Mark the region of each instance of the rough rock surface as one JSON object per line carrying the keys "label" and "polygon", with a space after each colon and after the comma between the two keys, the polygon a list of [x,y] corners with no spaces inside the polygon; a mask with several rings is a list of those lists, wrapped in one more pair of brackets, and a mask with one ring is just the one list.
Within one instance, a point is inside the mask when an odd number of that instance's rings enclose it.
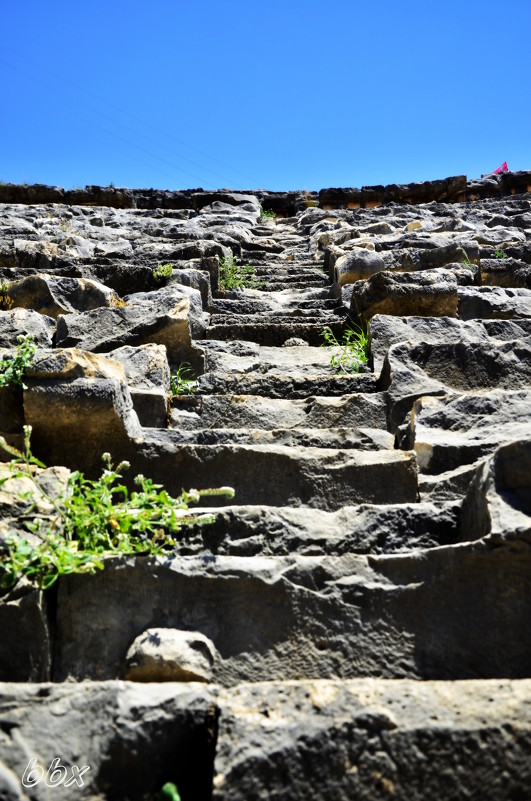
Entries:
{"label": "rough rock surface", "polygon": [[[0,387],[0,435],[21,448],[24,424],[32,426],[32,451],[50,467],[32,469],[49,497],[35,497],[30,481],[0,464],[0,566],[11,534],[40,543],[27,518],[54,519],[53,500],[73,469],[98,476],[103,452],[131,463],[130,478],[142,472],[176,495],[183,488],[232,485],[236,499],[204,498],[200,511],[214,516],[213,524],[185,526],[168,557],[114,557],[95,575],[64,575],[46,592],[23,579],[0,598],[0,799],[80,798],[80,788],[23,786],[22,777],[32,757],[43,770],[58,756],[69,769],[88,764],[84,797],[98,801],[151,801],[165,782],[175,782],[184,801],[208,799],[449,799],[478,798],[523,801],[529,797],[531,618],[531,173],[511,173],[468,182],[464,176],[414,185],[323,190],[318,193],[220,192],[0,186],[0,359],[14,359],[18,336],[32,333],[38,350],[21,386]],[[368,325],[367,363],[349,373],[355,356],[340,344],[347,326]],[[231,255],[253,275],[253,288],[223,286]],[[163,279],[156,270],[164,263],[174,270]]]}

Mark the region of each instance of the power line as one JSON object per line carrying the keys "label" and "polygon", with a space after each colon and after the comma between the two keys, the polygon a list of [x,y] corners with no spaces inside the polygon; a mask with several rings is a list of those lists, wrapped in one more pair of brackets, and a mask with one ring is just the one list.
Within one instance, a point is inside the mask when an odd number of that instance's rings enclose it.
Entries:
{"label": "power line", "polygon": [[[182,173],[187,175],[203,184],[206,183],[195,174],[160,156],[108,130],[99,124],[92,118],[90,118],[90,123],[97,126],[108,135],[112,136],[133,147],[153,158],[166,164]],[[137,136],[140,136],[157,145],[160,143],[150,137],[120,122],[114,120],[107,115],[102,114],[99,109],[92,112],[98,116],[104,118],[130,131]],[[28,73],[19,67],[9,63],[5,59],[0,57],[0,62],[23,75],[28,79],[39,84],[46,83],[42,79]],[[216,176],[222,180],[225,180],[219,173],[180,154],[180,158],[196,166],[200,169]],[[161,131],[151,124],[146,125],[176,141],[182,141],[164,131]],[[117,109],[119,113],[125,114],[134,119],[138,119],[128,112],[123,110]],[[100,99],[101,102],[113,108],[112,104]],[[197,148],[193,148],[188,145],[184,145],[195,151],[201,153]],[[204,153],[204,156],[215,162],[216,160]],[[79,100],[79,92],[76,92],[75,98]],[[93,93],[87,92],[93,97],[98,98]],[[14,52],[12,48],[6,48]],[[89,108],[85,102],[85,108]],[[230,171],[239,172],[236,169]],[[161,172],[159,168],[158,172]]]}

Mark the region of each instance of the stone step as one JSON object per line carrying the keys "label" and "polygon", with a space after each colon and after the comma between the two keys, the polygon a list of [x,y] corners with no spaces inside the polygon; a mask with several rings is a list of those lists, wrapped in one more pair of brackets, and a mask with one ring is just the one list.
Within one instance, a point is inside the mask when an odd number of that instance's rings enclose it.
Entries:
{"label": "stone step", "polygon": [[202,396],[226,394],[258,395],[275,399],[303,399],[312,398],[318,395],[332,397],[338,397],[354,393],[373,393],[377,391],[377,378],[369,372],[352,375],[341,375],[305,374],[291,375],[286,373],[246,374],[227,375],[226,373],[205,373],[197,380],[196,396]]}
{"label": "stone step", "polygon": [[[239,300],[216,298],[208,309],[211,314],[226,314],[224,313],[238,314],[261,313],[266,310],[272,310],[264,300],[262,302],[249,299]],[[339,308],[337,300],[327,296],[321,299],[310,299],[306,300],[302,299],[295,304],[290,304],[290,308],[295,312],[298,310],[334,310]]]}
{"label": "stone step", "polygon": [[363,678],[350,681],[268,682],[239,686],[221,700],[212,801],[247,801],[251,799],[288,798],[292,801],[350,801],[354,799],[408,801],[436,798],[454,800],[484,798],[486,786],[490,801],[527,798],[531,774],[531,718],[529,711],[530,681],[422,682]]}
{"label": "stone step", "polygon": [[269,263],[257,265],[256,270],[257,275],[266,277],[271,276],[277,277],[282,276],[289,277],[296,276],[301,278],[305,278],[315,276],[322,278],[324,272],[313,263],[306,265],[294,264],[290,262],[284,262],[280,263]]}
{"label": "stone step", "polygon": [[[487,786],[489,801],[526,800],[531,779],[531,724],[529,714],[530,680],[413,681],[364,678],[249,682],[226,688],[210,684],[173,681],[145,683],[126,681],[98,681],[58,683],[1,683],[0,688],[0,718],[16,722],[16,736],[6,737],[2,755],[3,779],[9,801],[22,797],[17,780],[26,774],[30,754],[38,754],[43,773],[57,758],[70,782],[82,781],[85,798],[110,798],[109,788],[119,788],[121,798],[155,799],[169,778],[178,787],[182,801],[240,801],[287,797],[286,787],[291,801],[307,801],[310,788],[313,801],[392,798],[396,801],[419,801],[424,798],[477,799],[484,797]],[[56,786],[53,795],[66,797]]]}
{"label": "stone step", "polygon": [[225,426],[221,428],[182,430],[175,426],[172,433],[172,442],[184,445],[280,445],[292,447],[297,446],[317,448],[335,448],[377,451],[382,450],[394,450],[394,435],[380,429],[360,428],[356,429],[348,428],[320,429],[296,428],[287,429],[281,428],[270,429],[242,428],[233,428]]}
{"label": "stone step", "polygon": [[[402,679],[516,679],[528,676],[531,653],[528,619],[512,594],[500,592],[508,574],[529,569],[531,551],[515,550],[510,543],[493,548],[481,541],[460,543],[458,561],[454,544],[390,554],[327,556],[198,556],[115,559],[91,577],[75,575],[62,577],[56,601],[54,680],[114,679],[123,676],[127,651],[138,634],[157,626],[201,633],[212,642],[216,652],[211,680],[229,687],[242,681],[263,681],[308,678],[321,679],[366,677]],[[98,616],[92,613],[97,598]],[[524,611],[531,611],[528,598]]]}
{"label": "stone step", "polygon": [[217,508],[197,508],[196,512],[212,514],[216,518],[212,524],[187,526],[183,528],[176,549],[180,556],[204,554],[234,556],[288,556],[295,553],[304,556],[341,556],[351,554],[369,554],[404,553],[417,548],[429,549],[460,542],[457,524],[460,505],[454,501],[439,503],[425,502],[397,504],[345,506],[333,512],[304,507],[282,507],[258,505],[239,506],[233,505]]}
{"label": "stone step", "polygon": [[[297,338],[303,339],[312,346],[318,346],[322,344],[323,320],[312,323],[295,321],[282,323],[261,322],[240,324],[236,321],[232,324],[222,324],[212,325],[207,328],[206,339],[218,339],[223,341],[232,340],[241,340],[255,342],[263,345],[282,346],[288,339]],[[333,322],[329,320],[326,324],[331,328],[336,337],[341,336],[344,326],[344,322]]]}
{"label": "stone step", "polygon": [[333,510],[347,504],[366,502],[375,503],[397,503],[414,502],[417,498],[417,467],[415,454],[409,451],[387,450],[362,450],[343,448],[306,447],[298,445],[256,444],[183,445],[178,430],[143,429],[142,437],[135,440],[130,452],[125,455],[132,464],[130,476],[140,473],[164,484],[170,494],[179,494],[182,488],[202,488],[225,485],[234,487],[236,502],[243,504],[290,505],[307,505],[312,507]]}
{"label": "stone step", "polygon": [[210,320],[209,327],[220,325],[234,324],[239,326],[247,324],[254,324],[258,323],[263,324],[270,317],[272,323],[276,324],[293,322],[312,323],[320,324],[323,328],[330,322],[334,322],[338,317],[345,318],[345,312],[342,308],[330,310],[315,308],[306,309],[296,308],[282,308],[276,312],[272,311],[268,312],[257,312],[253,314],[238,314],[233,316],[230,312],[218,314],[212,314]]}
{"label": "stone step", "polygon": [[355,393],[332,397],[314,395],[301,399],[276,399],[254,395],[215,395],[188,396],[173,399],[170,425],[181,430],[195,430],[207,428],[219,428],[229,425],[235,428],[247,427],[264,430],[283,428],[310,428],[314,430],[338,427],[345,428],[368,427],[386,430],[387,416],[387,401],[385,393]]}

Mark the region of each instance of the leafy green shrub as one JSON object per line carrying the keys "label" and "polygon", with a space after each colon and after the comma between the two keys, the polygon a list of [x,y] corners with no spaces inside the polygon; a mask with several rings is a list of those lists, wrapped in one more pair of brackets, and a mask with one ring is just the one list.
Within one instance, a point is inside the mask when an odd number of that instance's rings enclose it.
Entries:
{"label": "leafy green shrub", "polygon": [[197,383],[194,379],[187,377],[193,375],[192,371],[188,363],[184,362],[179,365],[176,373],[170,376],[170,385],[172,396],[186,395],[190,395],[194,393],[196,389]]}
{"label": "leafy green shrub", "polygon": [[28,389],[22,380],[27,369],[31,367],[34,358],[35,350],[34,340],[32,335],[21,335],[17,337],[18,344],[16,347],[16,352],[14,356],[6,355],[0,362],[0,387],[11,385],[17,386]]}
{"label": "leafy green shrub", "polygon": [[323,330],[322,335],[325,341],[324,346],[338,348],[340,352],[332,355],[329,363],[341,374],[351,374],[361,372],[369,357],[369,342],[367,329],[353,323],[353,326],[346,329],[340,341],[339,342],[329,327],[327,327]]}
{"label": "leafy green shrub", "polygon": [[219,288],[224,291],[240,288],[259,289],[264,285],[264,282],[259,280],[256,275],[256,269],[252,264],[244,265],[238,265],[235,258],[232,253],[229,257],[223,257],[220,259],[219,272]]}
{"label": "leafy green shrub", "polygon": [[12,533],[4,546],[7,552],[3,557],[1,586],[11,588],[23,574],[44,589],[50,588],[61,574],[91,572],[103,568],[103,558],[116,555],[157,555],[166,553],[177,545],[174,537],[183,525],[199,522],[210,523],[215,519],[212,515],[194,516],[188,512],[188,503],[196,503],[204,496],[234,496],[234,491],[228,487],[214,489],[182,491],[178,498],[173,498],[159,485],[140,474],[133,480],[138,489],[130,492],[122,482],[122,473],[130,466],[126,461],[112,467],[110,453],[103,454],[104,468],[100,478],[91,481],[78,471],[71,473],[66,488],[55,497],[48,495],[35,479],[35,468],[46,467],[30,453],[31,426],[24,426],[24,453],[9,445],[0,436],[0,446],[13,457],[8,464],[8,474],[0,480],[0,487],[11,478],[26,478],[33,482],[35,492],[23,494],[26,500],[42,499],[54,510],[46,522],[41,515],[28,513],[24,520],[25,527],[41,539],[37,545]]}
{"label": "leafy green shrub", "polygon": [[495,257],[499,259],[503,259],[507,258],[507,255],[503,250],[499,249],[495,251]]}
{"label": "leafy green shrub", "polygon": [[271,219],[275,219],[277,215],[274,211],[270,210],[265,210],[261,209],[261,212],[260,217],[262,218]]}
{"label": "leafy green shrub", "polygon": [[152,273],[154,278],[157,283],[162,283],[170,279],[173,273],[173,266],[169,263],[164,264],[160,264],[155,268],[154,268]]}

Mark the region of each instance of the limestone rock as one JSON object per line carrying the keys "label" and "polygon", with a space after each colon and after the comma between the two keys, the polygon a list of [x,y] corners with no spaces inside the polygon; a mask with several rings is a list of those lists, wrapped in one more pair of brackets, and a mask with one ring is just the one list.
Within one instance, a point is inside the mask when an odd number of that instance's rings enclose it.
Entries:
{"label": "limestone rock", "polygon": [[199,631],[215,643],[220,656],[213,666],[212,680],[229,686],[239,681],[283,680],[307,676],[326,678],[365,676],[456,679],[461,678],[525,678],[531,656],[531,637],[528,624],[531,602],[527,589],[531,572],[531,550],[508,542],[496,547],[482,538],[479,522],[468,532],[469,542],[381,555],[242,557],[233,556],[118,559],[108,561],[106,569],[91,576],[65,576],[59,586],[55,634],[54,680],[116,677],[131,642],[148,628],[163,627]]}
{"label": "limestone rock", "polygon": [[195,681],[210,682],[212,675],[212,669],[216,656],[216,649],[212,642],[200,632],[182,631],[169,628],[150,628],[136,638],[127,652],[125,678],[129,680],[146,682],[161,681]]}
{"label": "limestone rock", "polygon": [[486,319],[522,319],[531,317],[531,289],[521,288],[503,288],[499,286],[489,286],[471,287],[467,286],[458,288],[459,303],[458,312],[461,319],[466,320],[481,318]]}
{"label": "limestone rock", "polygon": [[101,473],[101,457],[104,452],[110,452],[115,462],[129,458],[131,438],[140,434],[141,429],[132,402],[122,365],[103,356],[72,349],[64,349],[57,351],[39,351],[32,369],[26,375],[28,389],[24,394],[24,413],[26,422],[32,426],[32,449],[47,464],[61,464],[74,469],[79,469],[91,476]]}
{"label": "limestone rock", "polygon": [[366,281],[354,283],[351,299],[351,314],[355,319],[360,317],[365,323],[376,314],[383,314],[401,316],[410,316],[414,315],[430,317],[447,316],[452,317],[456,315],[458,302],[456,277],[446,271],[442,274],[435,270],[418,273],[391,273],[384,271],[377,273]]}
{"label": "limestone rock", "polygon": [[423,395],[443,395],[453,391],[465,391],[527,388],[531,380],[531,344],[520,342],[499,342],[494,350],[490,344],[457,342],[438,345],[404,343],[392,346],[386,355],[380,379],[380,388],[389,392],[389,413],[388,424],[393,432],[411,410],[414,401]]}
{"label": "limestone rock", "polygon": [[506,288],[524,288],[531,289],[531,267],[524,262],[513,258],[499,258],[483,259],[482,257],[480,266],[481,278],[481,284],[484,286],[500,286]]}
{"label": "limestone rock", "polygon": [[404,251],[401,266],[401,270],[430,269],[443,267],[451,263],[458,262],[462,263],[466,262],[477,264],[479,260],[479,253],[477,243],[468,241],[462,243],[458,242],[432,248],[410,248]]}
{"label": "limestone rock", "polygon": [[191,354],[191,317],[192,313],[189,298],[173,287],[170,291],[149,293],[153,297],[147,298],[135,296],[135,300],[124,307],[99,309],[81,314],[72,314],[59,317],[57,325],[57,345],[62,348],[75,347],[85,350],[104,353],[125,345],[139,345],[152,343],[166,346],[170,362],[177,363]]}
{"label": "limestone rock", "polygon": [[462,506],[459,525],[463,538],[474,527],[484,536],[488,535],[497,544],[506,542],[513,543],[515,548],[523,549],[531,543],[531,439],[523,438],[501,445],[489,459],[478,470]]}
{"label": "limestone rock", "polygon": [[32,586],[24,579],[9,591],[2,590],[0,594],[0,630],[2,634],[0,641],[0,681],[16,682],[50,681],[52,660],[52,634],[50,627],[48,600],[46,594]]}
{"label": "limestone rock", "polygon": [[527,437],[529,433],[529,421],[531,417],[531,394],[529,389],[515,390],[495,389],[489,392],[471,392],[434,397],[425,396],[415,401],[408,423],[399,431],[398,440],[401,447],[416,450],[420,470],[425,473],[440,474],[467,464],[472,464],[490,455],[500,444]]}
{"label": "limestone rock", "polygon": [[51,347],[55,328],[55,320],[50,317],[42,315],[35,311],[17,308],[6,311],[0,311],[0,347],[9,348],[16,348],[18,336],[32,335],[37,346],[44,347]]}
{"label": "limestone rock", "polygon": [[518,341],[516,340],[528,341],[531,337],[531,319],[513,320],[481,320],[475,319],[467,321],[451,318],[427,318],[414,316],[402,317],[375,315],[370,322],[369,327],[371,350],[375,373],[380,373],[386,353],[391,345],[406,341],[413,343],[449,344],[459,340],[467,343],[480,342],[488,343],[492,339]]}
{"label": "limestone rock", "polygon": [[[216,694],[203,684],[142,684],[119,681],[111,683],[98,681],[85,684],[0,684],[0,720],[4,728],[17,733],[13,736],[3,733],[0,757],[0,792],[6,801],[62,799],[66,801],[80,795],[85,799],[127,798],[138,801],[155,799],[162,786],[169,780],[176,784],[184,800],[193,798],[204,801],[211,795],[217,707]],[[36,766],[42,768],[44,777],[51,762],[58,757],[73,785],[47,787],[44,780],[32,788],[23,789],[21,780],[31,758],[36,758]],[[78,767],[81,786],[75,781],[73,766]]]}
{"label": "limestone rock", "polygon": [[384,261],[381,255],[364,248],[356,248],[355,250],[337,259],[334,266],[334,284],[339,288],[346,284],[369,278],[372,275],[385,269]]}
{"label": "limestone rock", "polygon": [[[518,685],[507,681],[487,682],[421,682],[360,679],[344,682],[330,681],[268,682],[258,685],[244,684],[220,695],[220,722],[218,747],[216,751],[213,801],[240,801],[288,797],[294,801],[305,801],[310,797],[316,801],[393,798],[397,801],[424,801],[429,797],[458,801],[464,797],[482,797],[487,785],[489,797],[501,801],[509,797],[524,799],[531,776],[527,751],[531,744],[529,697],[529,681]],[[506,719],[509,730],[518,732],[508,749],[502,719]]]}
{"label": "limestone rock", "polygon": [[13,301],[15,306],[34,310],[43,315],[57,319],[59,315],[76,311],[81,312],[105,306],[112,306],[117,304],[118,298],[117,294],[100,283],[86,279],[59,277],[37,274],[13,282],[9,284],[8,292]]}
{"label": "limestone rock", "polygon": [[170,376],[165,347],[161,345],[148,344],[136,347],[130,346],[125,346],[109,352],[109,358],[122,364],[133,403],[134,409],[142,426],[159,427],[166,427],[169,408]]}

